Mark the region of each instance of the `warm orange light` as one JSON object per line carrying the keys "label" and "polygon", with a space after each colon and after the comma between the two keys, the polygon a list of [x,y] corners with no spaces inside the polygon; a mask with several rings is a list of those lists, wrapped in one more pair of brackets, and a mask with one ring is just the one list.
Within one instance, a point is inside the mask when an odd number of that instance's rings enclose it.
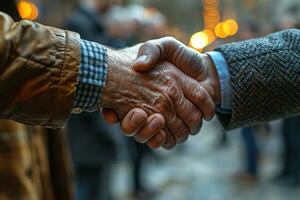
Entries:
{"label": "warm orange light", "polygon": [[21,17],[21,18],[25,19],[29,17],[31,15],[32,9],[30,3],[25,1],[21,1],[18,3],[18,7],[19,13]]}
{"label": "warm orange light", "polygon": [[227,35],[224,31],[223,28],[223,24],[225,23],[218,23],[215,28],[215,35],[220,38],[224,38],[228,36]]}
{"label": "warm orange light", "polygon": [[35,20],[38,16],[38,9],[36,5],[28,1],[22,0],[20,2],[19,0],[18,6],[18,10],[21,17],[23,19]]}
{"label": "warm orange light", "polygon": [[215,41],[216,38],[214,32],[211,30],[207,29],[203,31],[207,36],[208,38],[208,44],[213,43],[211,42]]}
{"label": "warm orange light", "polygon": [[34,20],[38,18],[39,11],[38,10],[37,6],[36,5],[32,3],[31,5],[32,7],[32,12],[29,18],[30,20]]}
{"label": "warm orange light", "polygon": [[202,32],[198,32],[193,35],[192,36],[190,40],[190,44],[192,48],[197,49],[201,49],[208,45],[209,41],[209,37],[208,36],[205,32],[201,31]]}
{"label": "warm orange light", "polygon": [[238,29],[238,25],[236,21],[232,19],[228,19],[230,20],[226,20],[223,24],[223,30],[226,35],[233,35],[237,33]]}

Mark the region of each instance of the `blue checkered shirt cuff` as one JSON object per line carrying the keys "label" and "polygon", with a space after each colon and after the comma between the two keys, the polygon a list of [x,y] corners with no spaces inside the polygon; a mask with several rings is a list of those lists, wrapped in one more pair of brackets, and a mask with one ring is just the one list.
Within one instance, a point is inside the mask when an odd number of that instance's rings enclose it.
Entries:
{"label": "blue checkered shirt cuff", "polygon": [[107,72],[107,49],[103,46],[97,43],[83,40],[81,40],[81,57],[77,88],[76,89],[76,94],[75,99],[74,108],[73,112],[89,111],[91,112],[96,110],[100,108],[101,100],[102,90],[105,85],[105,83]]}

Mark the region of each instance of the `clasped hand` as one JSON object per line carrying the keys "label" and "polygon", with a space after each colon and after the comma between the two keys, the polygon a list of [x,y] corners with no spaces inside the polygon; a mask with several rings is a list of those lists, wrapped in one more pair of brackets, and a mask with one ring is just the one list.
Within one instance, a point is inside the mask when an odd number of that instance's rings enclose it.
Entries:
{"label": "clasped hand", "polygon": [[147,143],[149,147],[154,148],[162,147],[166,149],[174,148],[178,144],[185,142],[190,134],[197,134],[200,130],[202,123],[202,119],[209,120],[215,115],[215,104],[220,101],[220,93],[218,77],[216,70],[208,55],[198,53],[175,39],[170,37],[149,41],[141,45],[117,51],[109,50],[108,55],[108,72],[106,84],[103,91],[102,104],[104,117],[108,123],[115,123],[121,120],[121,126],[126,136],[134,137],[136,141],[143,143]]}

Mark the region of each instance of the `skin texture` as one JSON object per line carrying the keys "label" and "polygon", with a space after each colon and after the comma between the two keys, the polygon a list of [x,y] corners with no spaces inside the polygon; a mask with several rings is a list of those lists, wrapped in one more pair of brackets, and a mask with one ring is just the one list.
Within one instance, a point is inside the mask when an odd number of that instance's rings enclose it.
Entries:
{"label": "skin texture", "polygon": [[[145,72],[138,72],[132,68],[132,64],[136,57],[139,46],[119,51],[108,50],[108,72],[106,84],[103,91],[102,103],[102,107],[108,109],[114,110],[119,119],[122,119],[127,113],[130,115],[122,121],[122,128],[131,123],[131,127],[123,129],[126,135],[133,136],[139,142],[144,143],[149,142],[151,147],[158,147],[162,145],[167,149],[172,148],[178,143],[182,143],[187,140],[190,132],[197,133],[201,127],[202,115],[199,109],[195,105],[205,102],[210,97],[205,89],[196,81],[185,74],[171,63],[163,61],[157,63],[155,67]],[[142,117],[127,112],[134,108],[139,108],[143,110]],[[138,135],[133,133],[138,130]]]}
{"label": "skin texture", "polygon": [[[138,56],[133,66],[135,70],[140,71],[146,71],[154,67],[159,60],[164,60],[168,61],[172,63],[189,76],[193,78],[202,84],[204,84],[210,95],[215,103],[219,103],[220,99],[220,89],[218,76],[214,65],[208,55],[199,53],[196,51],[188,47],[179,41],[172,37],[166,37],[161,39],[151,40],[141,45],[139,49]],[[203,112],[207,119],[211,118],[211,114],[199,105],[200,109],[203,109]]]}
{"label": "skin texture", "polygon": [[[135,61],[133,68],[138,71],[147,71],[154,67],[159,60],[164,59],[170,61],[185,73],[198,81],[208,92],[210,96],[216,104],[220,102],[220,86],[218,76],[214,65],[208,55],[199,53],[187,47],[176,39],[169,37],[159,39],[146,42],[139,48],[138,57]],[[145,111],[136,107],[122,119],[129,123],[121,123],[122,130],[128,130],[132,133],[137,132],[135,138],[140,134],[147,135],[153,137],[153,133],[148,129],[141,128],[134,120],[127,118],[133,113],[135,113],[137,118],[144,123],[148,123]],[[195,104],[201,111],[205,119],[210,120],[214,114],[214,109],[212,109],[210,98],[206,98],[206,102],[202,101]],[[118,119],[114,113],[110,110],[106,110],[103,112],[105,119],[113,119],[108,122],[113,123],[118,122]],[[156,148],[161,146],[165,147],[165,145],[160,145],[165,138],[163,138],[159,141],[153,142],[147,145],[153,148]],[[160,114],[156,114],[156,116],[161,118]],[[159,131],[157,135],[161,134]]]}

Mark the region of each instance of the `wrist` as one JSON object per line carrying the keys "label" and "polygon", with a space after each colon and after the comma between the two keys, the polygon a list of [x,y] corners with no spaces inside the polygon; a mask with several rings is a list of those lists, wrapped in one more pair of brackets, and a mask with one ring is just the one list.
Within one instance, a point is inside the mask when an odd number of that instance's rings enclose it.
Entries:
{"label": "wrist", "polygon": [[123,79],[119,78],[121,73],[126,73],[121,71],[125,69],[121,67],[126,65],[123,63],[119,63],[123,60],[119,59],[119,55],[116,50],[113,50],[108,48],[107,53],[108,57],[107,74],[106,83],[103,89],[102,101],[102,107],[107,108],[112,108],[114,103],[111,99],[118,99],[119,95],[118,85],[124,83],[120,83]]}
{"label": "wrist", "polygon": [[106,84],[103,90],[102,101],[102,107],[114,110],[118,115],[121,119],[128,110],[133,107],[130,107],[132,100],[136,98],[135,93],[131,92],[133,87],[135,92],[139,89],[137,87],[142,84],[137,77],[139,72],[134,71],[131,65],[136,56],[134,53],[134,49],[128,48],[129,49],[117,50],[108,49],[108,70],[107,75]]}
{"label": "wrist", "polygon": [[221,91],[219,78],[216,67],[214,63],[211,59],[209,55],[205,54],[203,54],[204,64],[205,62],[206,67],[208,70],[208,78],[209,84],[213,91],[213,93],[212,97],[215,103],[216,104],[220,104],[221,100]]}

